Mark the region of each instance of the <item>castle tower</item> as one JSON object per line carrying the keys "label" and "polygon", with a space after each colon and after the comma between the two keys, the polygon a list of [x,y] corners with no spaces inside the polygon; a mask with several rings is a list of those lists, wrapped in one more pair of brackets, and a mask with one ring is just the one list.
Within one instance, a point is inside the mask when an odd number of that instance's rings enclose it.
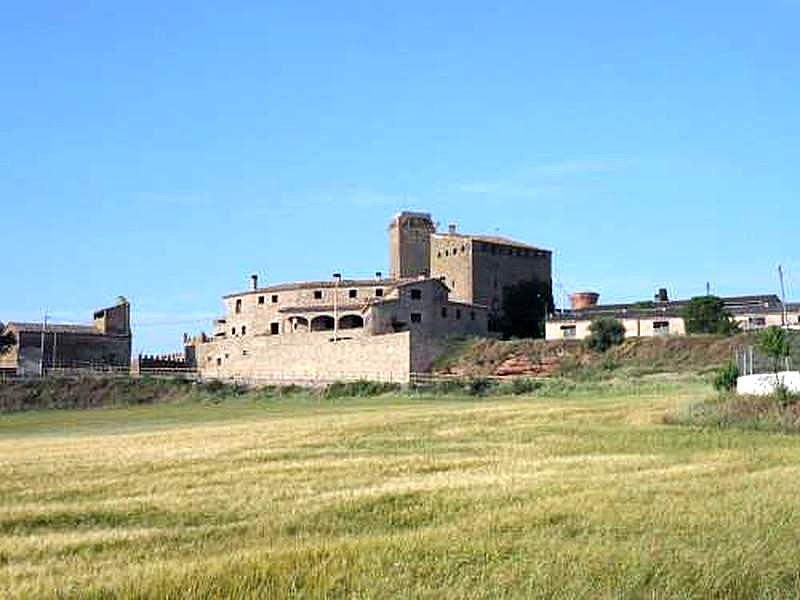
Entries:
{"label": "castle tower", "polygon": [[413,277],[430,274],[430,258],[431,234],[436,232],[430,213],[403,212],[396,215],[389,224],[390,277],[394,279]]}

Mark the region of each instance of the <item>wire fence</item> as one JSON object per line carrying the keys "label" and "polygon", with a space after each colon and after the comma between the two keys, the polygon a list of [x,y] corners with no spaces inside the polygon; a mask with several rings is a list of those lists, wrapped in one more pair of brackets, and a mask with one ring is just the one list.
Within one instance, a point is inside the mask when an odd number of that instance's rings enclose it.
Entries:
{"label": "wire fence", "polygon": [[792,371],[800,368],[800,335],[789,335],[789,354],[776,361],[765,354],[756,345],[748,345],[737,347],[734,351],[733,359],[741,375],[745,376],[772,373],[777,370],[784,371]]}

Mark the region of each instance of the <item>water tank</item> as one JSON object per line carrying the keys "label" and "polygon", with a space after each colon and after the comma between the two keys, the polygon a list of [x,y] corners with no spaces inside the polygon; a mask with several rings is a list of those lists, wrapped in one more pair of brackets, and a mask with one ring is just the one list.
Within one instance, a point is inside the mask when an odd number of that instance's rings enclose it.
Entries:
{"label": "water tank", "polygon": [[599,294],[591,291],[587,291],[583,292],[577,292],[570,295],[570,301],[572,310],[581,310],[594,307],[598,304]]}

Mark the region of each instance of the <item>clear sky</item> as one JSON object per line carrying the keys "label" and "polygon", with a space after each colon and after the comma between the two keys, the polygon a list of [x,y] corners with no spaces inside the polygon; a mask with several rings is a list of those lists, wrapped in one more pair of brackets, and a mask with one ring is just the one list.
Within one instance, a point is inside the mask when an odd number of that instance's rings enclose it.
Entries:
{"label": "clear sky", "polygon": [[800,297],[800,249],[798,227],[800,176],[800,2],[796,0],[657,1],[337,2],[39,2],[4,2],[0,23],[0,200],[3,248],[0,320],[39,320],[44,309],[57,320],[80,322],[122,294],[134,303],[135,351],[179,350],[181,332],[209,329],[208,320],[221,311],[221,295],[245,288],[247,275],[257,271],[265,282],[326,278],[335,270],[354,277],[387,270],[386,223],[400,209],[426,210],[444,226],[455,221],[464,232],[501,234],[555,250],[557,290],[596,289],[604,302],[648,299],[663,285],[677,298],[703,293],[708,280],[717,295],[777,292],[777,263],[785,265],[791,300]]}

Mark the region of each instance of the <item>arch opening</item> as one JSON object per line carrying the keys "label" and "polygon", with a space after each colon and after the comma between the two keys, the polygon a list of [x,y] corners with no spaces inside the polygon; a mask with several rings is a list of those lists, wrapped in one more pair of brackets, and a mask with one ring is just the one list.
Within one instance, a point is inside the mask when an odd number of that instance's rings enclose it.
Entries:
{"label": "arch opening", "polygon": [[334,321],[333,317],[326,315],[318,316],[311,320],[311,331],[333,331],[335,321]]}

